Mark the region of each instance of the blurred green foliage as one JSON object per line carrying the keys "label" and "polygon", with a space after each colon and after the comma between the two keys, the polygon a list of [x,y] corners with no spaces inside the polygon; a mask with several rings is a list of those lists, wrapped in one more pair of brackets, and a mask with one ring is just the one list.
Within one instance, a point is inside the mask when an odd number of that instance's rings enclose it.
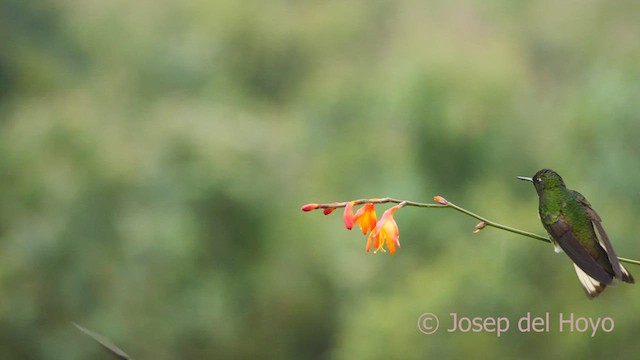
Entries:
{"label": "blurred green foliage", "polygon": [[[136,359],[379,359],[470,358],[481,354],[488,358],[636,358],[640,350],[637,286],[619,286],[588,302],[567,259],[541,243],[492,229],[473,235],[474,220],[446,210],[402,209],[396,214],[403,246],[395,256],[365,253],[363,236],[343,230],[339,212],[327,217],[299,212],[300,204],[386,196],[425,201],[438,194],[496,221],[540,233],[534,189],[514,179],[549,166],[562,174],[570,187],[581,190],[600,213],[620,256],[638,258],[640,124],[637,108],[640,103],[640,3],[633,1],[536,2],[484,1],[135,1],[0,1],[0,356],[4,359],[70,359],[107,358],[98,345],[72,327],[74,321],[104,335]],[[513,329],[501,337],[484,333],[422,335],[415,326],[420,313],[434,312],[446,327],[449,312],[469,316],[508,316],[514,321],[529,312],[539,316],[548,311],[553,319],[551,333],[523,334]],[[555,328],[558,313],[589,317],[610,316],[616,321],[613,333],[559,333]],[[630,271],[640,277],[640,268],[630,265]]]}

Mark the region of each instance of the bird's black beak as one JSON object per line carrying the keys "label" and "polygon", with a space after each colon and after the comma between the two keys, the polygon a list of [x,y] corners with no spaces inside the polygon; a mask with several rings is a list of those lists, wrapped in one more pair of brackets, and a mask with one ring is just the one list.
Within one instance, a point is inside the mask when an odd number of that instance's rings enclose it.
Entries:
{"label": "bird's black beak", "polygon": [[518,179],[527,181],[531,182],[534,180],[530,177],[517,176]]}

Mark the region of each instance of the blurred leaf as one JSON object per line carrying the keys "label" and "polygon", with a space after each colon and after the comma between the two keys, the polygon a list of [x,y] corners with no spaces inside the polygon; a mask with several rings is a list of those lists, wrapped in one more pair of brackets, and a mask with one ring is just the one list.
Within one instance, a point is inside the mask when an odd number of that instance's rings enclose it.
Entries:
{"label": "blurred leaf", "polygon": [[120,359],[129,360],[133,360],[132,358],[114,344],[107,338],[99,334],[85,328],[75,323],[72,324],[75,326],[81,331],[92,338],[104,347],[110,354],[114,355],[115,358]]}

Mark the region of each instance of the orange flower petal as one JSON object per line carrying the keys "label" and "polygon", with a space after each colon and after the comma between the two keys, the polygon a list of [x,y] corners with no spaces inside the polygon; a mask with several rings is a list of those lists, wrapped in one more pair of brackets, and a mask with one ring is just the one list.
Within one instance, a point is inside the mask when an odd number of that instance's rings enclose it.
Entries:
{"label": "orange flower petal", "polygon": [[399,230],[397,224],[393,218],[389,218],[391,219],[387,221],[387,223],[385,227],[387,232],[387,246],[390,250],[391,251],[392,246],[394,250],[391,252],[393,253],[395,252],[395,248],[396,246],[400,247],[399,236]]}
{"label": "orange flower petal", "polygon": [[369,205],[368,203],[366,204],[357,210],[354,216],[354,222],[357,222],[365,213],[368,205]]}
{"label": "orange flower petal", "polygon": [[366,247],[366,251],[369,252],[370,252],[371,247],[373,238],[374,238],[374,232],[371,232],[368,237],[367,240]]}
{"label": "orange flower petal", "polygon": [[357,211],[354,217],[354,222],[358,223],[364,235],[365,235],[370,231],[375,228],[377,220],[374,205],[373,203],[367,203]]}
{"label": "orange flower petal", "polygon": [[396,252],[396,246],[395,242],[391,241],[387,241],[387,249],[388,247],[389,251],[391,254],[395,254]]}
{"label": "orange flower petal", "polygon": [[382,240],[381,238],[383,237],[382,233],[378,232],[377,231],[374,235],[374,242],[373,246],[374,248],[374,252],[375,252],[379,251],[383,244]]}
{"label": "orange flower petal", "polygon": [[351,201],[346,204],[343,217],[345,226],[349,231],[353,228],[354,218],[353,208],[354,206],[354,201]]}

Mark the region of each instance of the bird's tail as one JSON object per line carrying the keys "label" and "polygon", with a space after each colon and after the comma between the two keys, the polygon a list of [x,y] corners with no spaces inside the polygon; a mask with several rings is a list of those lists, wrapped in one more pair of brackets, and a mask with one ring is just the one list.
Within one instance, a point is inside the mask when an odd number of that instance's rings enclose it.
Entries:
{"label": "bird's tail", "polygon": [[[605,290],[606,286],[607,285],[591,277],[587,274],[574,263],[574,267],[580,282],[587,295],[591,299],[597,297],[601,292]],[[628,272],[625,273],[630,276]]]}
{"label": "bird's tail", "polygon": [[624,282],[632,284],[636,282],[635,281],[633,277],[625,267],[621,264],[620,263],[621,271],[621,280]]}

